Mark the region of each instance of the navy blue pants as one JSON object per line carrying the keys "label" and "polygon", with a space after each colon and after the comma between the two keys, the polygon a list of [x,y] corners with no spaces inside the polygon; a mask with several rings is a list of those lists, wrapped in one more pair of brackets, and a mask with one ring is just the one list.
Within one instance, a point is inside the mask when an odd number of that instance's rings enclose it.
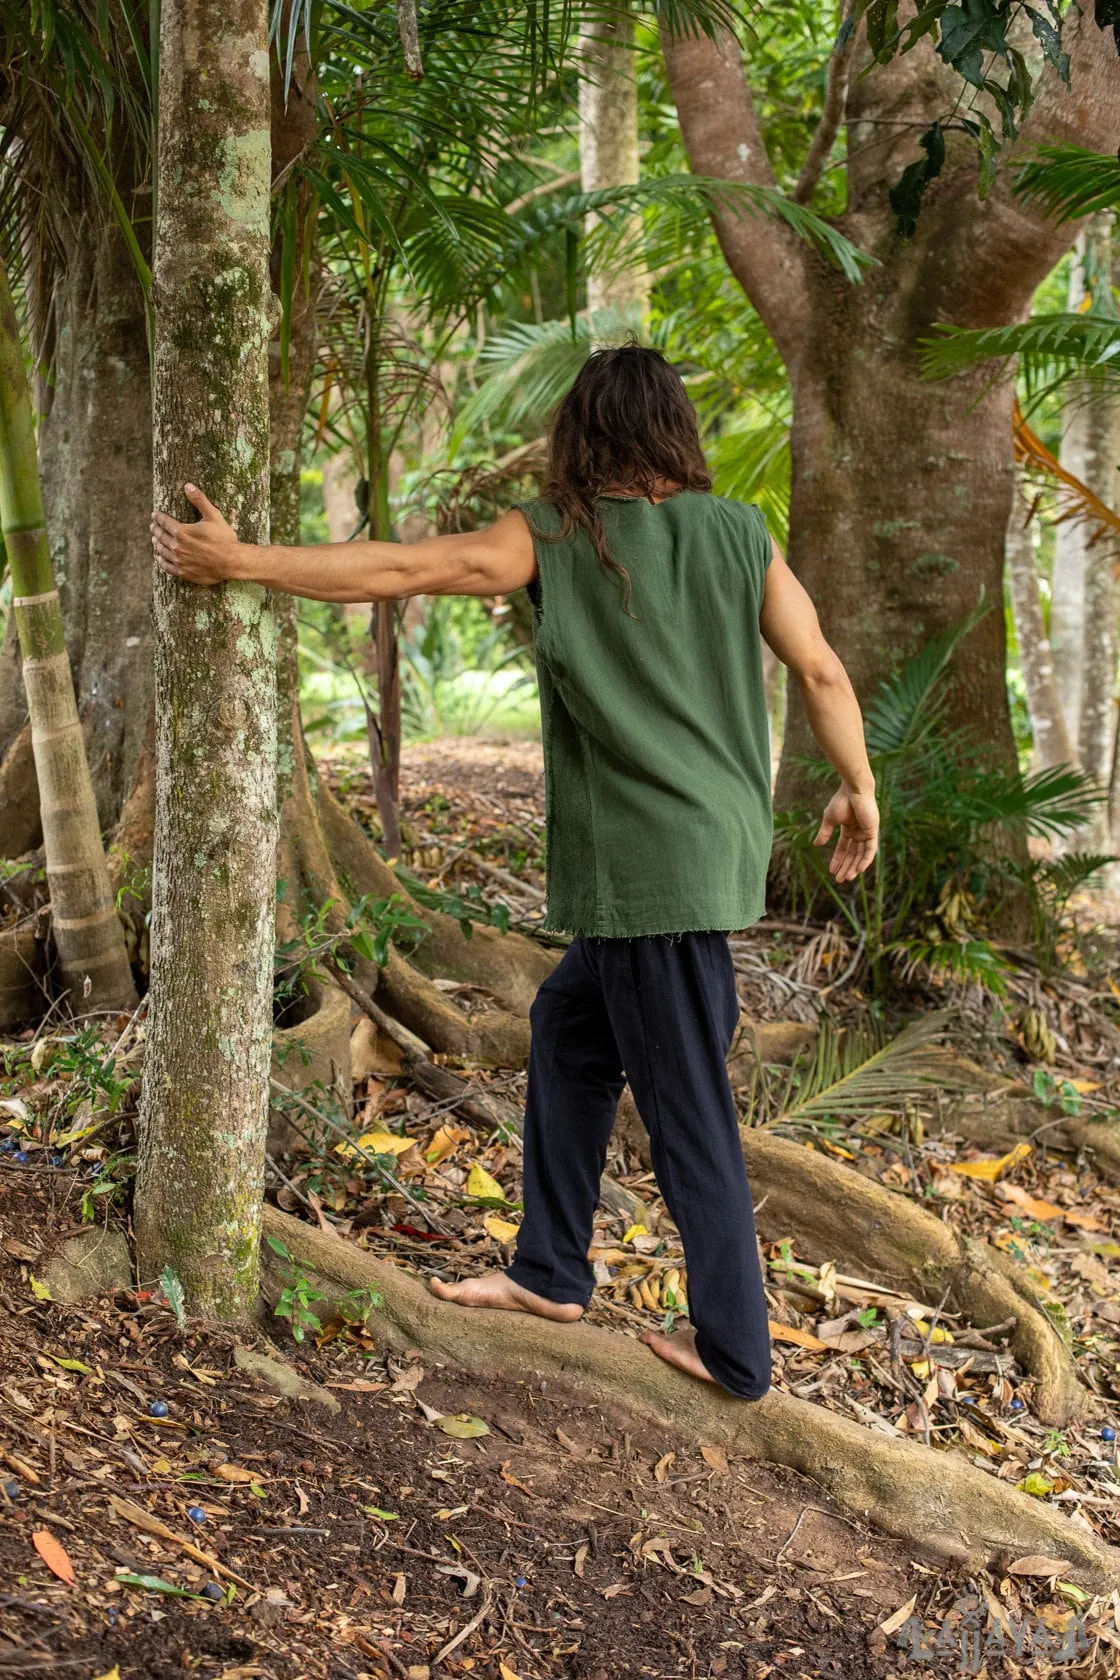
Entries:
{"label": "navy blue pants", "polygon": [[681,1233],[687,1266],[689,1313],[701,1359],[714,1379],[736,1396],[758,1399],[770,1386],[770,1352],[766,1304],[736,1110],[724,1062],[739,1018],[734,971],[725,933],[699,933],[626,939],[576,939],[537,995],[530,1014],[532,1031],[524,1141],[524,1217],[509,1275],[528,1290],[555,1302],[588,1304],[594,1285],[588,1253],[606,1153],[619,1097],[627,1078],[650,1139],[652,1166],[669,1212]]}

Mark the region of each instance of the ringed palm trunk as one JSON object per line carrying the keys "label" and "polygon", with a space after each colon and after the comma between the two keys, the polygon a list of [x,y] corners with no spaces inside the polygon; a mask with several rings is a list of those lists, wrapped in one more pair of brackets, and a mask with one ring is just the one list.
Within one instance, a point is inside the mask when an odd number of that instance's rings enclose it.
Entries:
{"label": "ringed palm trunk", "polygon": [[[169,1264],[181,1278],[192,1312],[215,1319],[247,1322],[255,1310],[271,1049],[276,820],[276,623],[269,594],[252,584],[192,587],[160,573],[155,580],[156,668],[156,799],[150,1026],[143,1097],[135,1219],[141,1276],[153,1277]],[[267,541],[269,497],[269,250],[270,128],[267,0],[165,0],[161,18],[155,250],[154,460],[156,504],[185,518],[184,481],[203,486],[245,541]]]}
{"label": "ringed palm trunk", "polygon": [[30,396],[7,273],[0,266],[0,521],[13,583],[13,614],[17,627],[40,798],[53,931],[70,1006],[75,1013],[135,1008],[136,994],[108,874],[63,629],[62,615],[49,552]]}

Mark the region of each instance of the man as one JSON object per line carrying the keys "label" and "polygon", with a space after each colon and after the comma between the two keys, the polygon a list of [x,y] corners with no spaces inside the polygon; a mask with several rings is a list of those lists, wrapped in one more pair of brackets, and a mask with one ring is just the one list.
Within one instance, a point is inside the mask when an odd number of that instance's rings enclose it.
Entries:
{"label": "man", "polygon": [[534,1002],[524,1145],[524,1217],[509,1270],[431,1288],[441,1299],[571,1321],[581,1317],[594,1288],[587,1247],[618,1096],[628,1078],[650,1141],[656,1179],[685,1245],[691,1330],[643,1338],[661,1358],[748,1400],[762,1397],[771,1381],[767,1313],[750,1196],[725,1060],[740,1013],[727,935],[762,916],[771,837],[769,740],[762,666],[764,638],[798,683],[814,735],[841,779],[816,836],[822,846],[840,828],[829,869],[843,883],[868,869],[877,851],[878,816],[858,705],[841,662],[822,637],[813,605],[772,542],[758,510],[713,496],[692,408],[678,375],[657,352],[632,345],[592,354],[554,417],[544,495],[479,532],[430,538],[408,546],[374,541],[292,548],[243,545],[199,489],[185,488],[202,519],[189,525],[156,513],[152,541],[164,571],[193,585],[240,578],[316,600],[358,602],[433,594],[498,595],[528,585],[534,603],[546,773],[548,926],[575,938]]}

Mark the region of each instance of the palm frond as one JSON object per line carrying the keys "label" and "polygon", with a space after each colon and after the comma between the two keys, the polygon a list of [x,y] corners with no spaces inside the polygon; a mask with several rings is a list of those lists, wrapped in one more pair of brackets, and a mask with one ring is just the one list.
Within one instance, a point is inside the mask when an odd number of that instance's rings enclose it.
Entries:
{"label": "palm frond", "polygon": [[944,710],[943,690],[953,657],[960,645],[991,608],[989,603],[982,597],[961,622],[930,642],[882,684],[867,706],[865,712],[865,739],[871,755],[893,755],[906,753],[939,722]]}
{"label": "palm frond", "polygon": [[1120,516],[1056,458],[1032,429],[1016,403],[1014,423],[1015,452],[1017,460],[1035,476],[1040,476],[1055,491],[1058,504],[1055,522],[1078,521],[1094,526],[1099,535],[1120,531]]}
{"label": "palm frond", "polygon": [[906,1027],[895,1037],[884,1042],[874,1022],[842,1029],[829,1017],[823,1018],[816,1047],[809,1064],[796,1071],[797,1083],[789,1082],[777,1123],[873,1112],[946,1088],[953,1077],[947,1058],[933,1053],[933,1047],[944,1034],[951,1018],[950,1011],[935,1011]]}
{"label": "palm frond", "polygon": [[1062,382],[1075,377],[1114,386],[1120,381],[1120,321],[1116,317],[1088,312],[1040,314],[1020,324],[995,329],[963,329],[948,325],[937,325],[935,338],[923,342],[920,368],[925,377],[935,379],[950,378],[988,361],[1006,365],[1017,358],[1018,371],[1025,379],[1028,394],[1038,399]]}
{"label": "palm frond", "polygon": [[1040,147],[1036,158],[1025,165],[1016,180],[1016,191],[1025,197],[1035,199],[1051,214],[1065,221],[1100,211],[1120,208],[1120,157],[1113,153],[1103,154],[1070,144],[1056,144]]}

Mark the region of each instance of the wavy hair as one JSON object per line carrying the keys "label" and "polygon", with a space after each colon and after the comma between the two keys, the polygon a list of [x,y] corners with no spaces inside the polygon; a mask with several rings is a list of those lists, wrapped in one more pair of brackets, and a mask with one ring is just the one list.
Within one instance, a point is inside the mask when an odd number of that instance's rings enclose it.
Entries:
{"label": "wavy hair", "polygon": [[598,499],[605,494],[630,495],[653,499],[659,479],[675,486],[673,493],[711,490],[712,486],[699,436],[697,417],[678,373],[659,351],[632,342],[592,353],[555,412],[550,426],[548,464],[542,494],[562,518],[557,540],[585,530],[601,566],[619,574],[625,582],[625,603],[628,609],[632,582],[626,569],[611,556]]}

